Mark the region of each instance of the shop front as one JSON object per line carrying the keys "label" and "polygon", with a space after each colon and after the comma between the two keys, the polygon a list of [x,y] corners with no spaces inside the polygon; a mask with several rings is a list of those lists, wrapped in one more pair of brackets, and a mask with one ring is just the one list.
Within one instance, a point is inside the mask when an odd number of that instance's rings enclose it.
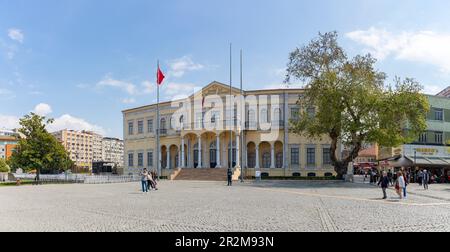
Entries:
{"label": "shop front", "polygon": [[427,170],[431,175],[433,181],[437,183],[450,182],[450,147],[442,146],[433,146],[411,145],[405,145],[403,148],[403,153],[399,155],[386,160],[389,163],[388,167],[394,171],[398,171],[402,168],[411,173],[411,179],[415,181],[418,170]]}

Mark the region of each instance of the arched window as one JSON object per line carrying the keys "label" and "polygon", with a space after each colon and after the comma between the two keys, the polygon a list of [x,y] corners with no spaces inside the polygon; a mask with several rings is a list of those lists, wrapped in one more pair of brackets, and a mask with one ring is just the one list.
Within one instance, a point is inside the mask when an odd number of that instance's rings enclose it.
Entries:
{"label": "arched window", "polygon": [[281,152],[279,153],[277,153],[276,158],[276,168],[283,168],[283,153]]}

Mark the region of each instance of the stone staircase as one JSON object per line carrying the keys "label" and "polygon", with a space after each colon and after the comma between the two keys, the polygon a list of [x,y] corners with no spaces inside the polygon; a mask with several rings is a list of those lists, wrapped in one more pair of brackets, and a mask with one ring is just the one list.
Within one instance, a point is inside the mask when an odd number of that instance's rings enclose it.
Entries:
{"label": "stone staircase", "polygon": [[227,169],[182,169],[174,179],[175,180],[197,181],[227,181]]}

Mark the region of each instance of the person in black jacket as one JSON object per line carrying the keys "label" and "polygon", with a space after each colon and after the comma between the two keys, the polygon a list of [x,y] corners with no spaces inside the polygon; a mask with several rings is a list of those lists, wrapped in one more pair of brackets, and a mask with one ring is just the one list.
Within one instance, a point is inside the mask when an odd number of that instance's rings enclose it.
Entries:
{"label": "person in black jacket", "polygon": [[227,174],[228,186],[232,186],[232,173],[231,169],[228,169]]}
{"label": "person in black jacket", "polygon": [[381,177],[378,183],[378,186],[382,185],[381,186],[383,193],[383,197],[384,195],[383,199],[387,199],[387,193],[386,191],[389,186],[390,182],[386,172],[383,172],[383,174],[382,179]]}

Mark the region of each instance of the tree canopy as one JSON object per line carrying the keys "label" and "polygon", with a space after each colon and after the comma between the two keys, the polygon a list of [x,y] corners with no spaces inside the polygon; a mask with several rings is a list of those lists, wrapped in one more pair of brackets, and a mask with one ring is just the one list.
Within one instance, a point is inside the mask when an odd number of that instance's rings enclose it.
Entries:
{"label": "tree canopy", "polygon": [[[331,159],[339,178],[346,173],[348,164],[356,158],[364,143],[377,143],[383,146],[392,147],[414,141],[426,128],[426,115],[430,107],[426,96],[420,93],[423,88],[418,82],[411,78],[401,79],[396,77],[393,84],[386,84],[387,75],[375,68],[376,60],[370,54],[360,55],[350,58],[339,45],[337,31],[323,34],[319,33],[319,37],[312,40],[308,45],[294,50],[290,55],[285,83],[290,83],[294,80],[305,82],[305,92],[298,102],[301,107],[300,119],[296,121],[291,121],[293,132],[312,138],[322,138],[326,136],[331,137]],[[341,141],[346,146],[350,147],[350,154],[340,159],[340,153],[335,153]]]}
{"label": "tree canopy", "polygon": [[0,173],[6,173],[10,172],[10,168],[7,164],[5,160],[5,159],[0,158]]}
{"label": "tree canopy", "polygon": [[73,162],[70,160],[69,155],[62,144],[58,142],[56,138],[46,131],[46,127],[54,121],[30,112],[30,114],[19,120],[21,127],[18,131],[26,136],[24,138],[19,140],[16,152],[11,156],[10,163],[14,169],[21,168],[26,171],[37,170],[37,174],[58,172],[66,170],[73,166]]}

